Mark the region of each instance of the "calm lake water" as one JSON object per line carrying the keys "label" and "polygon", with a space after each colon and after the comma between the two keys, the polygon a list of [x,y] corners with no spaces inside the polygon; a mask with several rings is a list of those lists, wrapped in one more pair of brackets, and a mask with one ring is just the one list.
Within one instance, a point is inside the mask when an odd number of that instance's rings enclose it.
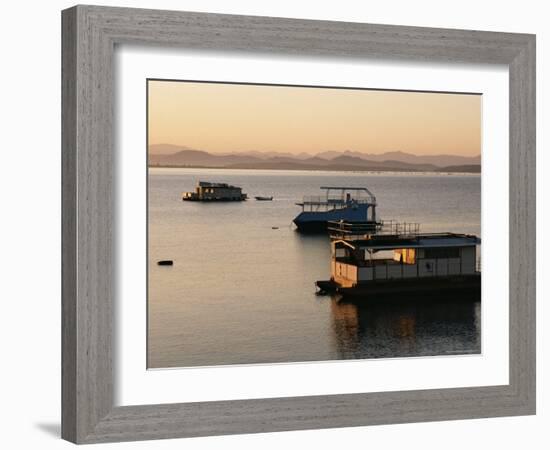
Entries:
{"label": "calm lake water", "polygon": [[[379,218],[421,223],[421,231],[448,231],[480,234],[481,179],[479,175],[455,175],[230,170],[214,169],[174,169],[152,168],[149,172],[148,366],[152,368],[373,358],[479,353],[481,346],[480,331],[481,311],[479,302],[414,303],[385,305],[340,303],[330,297],[316,297],[314,281],[330,277],[330,251],[328,238],[323,236],[305,236],[295,232],[292,220],[301,210],[294,204],[305,195],[320,195],[320,185],[366,186],[377,196]],[[215,203],[181,202],[181,191],[192,191],[199,180],[231,183],[240,186],[252,199],[245,202]],[[159,259],[174,259],[173,267],[156,266]],[[258,202],[252,198],[257,195],[274,197],[273,202]]]}

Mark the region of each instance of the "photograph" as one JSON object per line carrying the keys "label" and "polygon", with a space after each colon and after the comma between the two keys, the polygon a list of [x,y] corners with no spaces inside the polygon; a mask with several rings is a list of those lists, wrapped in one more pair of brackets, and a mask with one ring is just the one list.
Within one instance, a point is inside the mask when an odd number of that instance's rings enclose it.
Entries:
{"label": "photograph", "polygon": [[474,92],[441,92],[371,89],[364,87],[278,85],[197,80],[147,79],[147,369],[424,357],[481,354],[481,266],[482,94]]}
{"label": "photograph", "polygon": [[550,158],[544,144],[550,118],[550,57],[550,29],[545,2],[462,2],[450,7],[434,0],[378,2],[207,0],[128,1],[107,0],[94,4],[34,1],[3,3],[3,101],[2,252],[3,296],[2,449],[68,450],[73,444],[94,450],[334,450],[341,447],[423,450],[535,450],[549,448],[550,381],[549,308],[540,307],[550,295],[550,239],[544,231],[550,224]]}

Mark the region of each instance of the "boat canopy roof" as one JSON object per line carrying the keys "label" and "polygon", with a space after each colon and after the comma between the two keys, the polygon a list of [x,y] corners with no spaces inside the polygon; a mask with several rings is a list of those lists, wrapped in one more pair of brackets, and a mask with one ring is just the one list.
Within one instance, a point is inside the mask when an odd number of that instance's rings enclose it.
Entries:
{"label": "boat canopy roof", "polygon": [[237,189],[241,189],[240,187],[234,186],[227,183],[211,182],[203,181],[199,181],[198,184],[199,187],[223,188]]}
{"label": "boat canopy roof", "polygon": [[[376,206],[376,198],[371,191],[370,191],[365,187],[352,187],[330,186],[321,186],[320,189],[326,191],[326,194],[322,196],[304,196],[302,203],[295,203],[299,206],[310,205],[334,205],[338,204],[345,205],[351,202],[363,204],[366,203],[372,206]],[[337,194],[331,193],[331,191],[339,191]],[[350,196],[345,196],[347,191]],[[352,196],[351,192],[355,192]]]}
{"label": "boat canopy roof", "polygon": [[328,186],[321,186],[320,189],[327,190],[360,190],[364,191],[369,192],[367,188],[363,187],[348,187]]}
{"label": "boat canopy roof", "polygon": [[435,233],[431,234],[420,234],[413,237],[387,236],[378,236],[374,235],[368,239],[349,240],[343,239],[334,240],[335,245],[343,245],[355,249],[390,250],[409,248],[459,247],[475,246],[481,243],[481,239],[474,235],[459,234],[453,233]]}

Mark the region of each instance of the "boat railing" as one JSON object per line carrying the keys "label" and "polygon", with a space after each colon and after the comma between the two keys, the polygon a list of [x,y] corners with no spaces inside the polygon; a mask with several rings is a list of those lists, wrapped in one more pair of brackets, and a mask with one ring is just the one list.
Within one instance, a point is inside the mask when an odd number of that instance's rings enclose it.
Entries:
{"label": "boat railing", "polygon": [[343,221],[332,221],[328,222],[328,228],[331,238],[336,239],[345,239],[347,240],[362,239],[370,235],[397,236],[404,237],[420,235],[420,224],[415,222],[399,222],[395,220],[383,220],[378,222],[373,222],[351,223]]}
{"label": "boat railing", "polygon": [[334,238],[345,239],[364,236],[370,234],[376,234],[382,224],[378,222],[350,223],[342,221],[329,221],[327,227],[330,235]]}
{"label": "boat railing", "polygon": [[313,196],[304,196],[301,204],[308,205],[344,205],[348,203],[367,204],[372,204],[372,200],[366,197],[362,198],[361,197],[357,198],[353,197],[348,200],[340,197]]}
{"label": "boat railing", "polygon": [[396,220],[390,219],[392,220],[382,220],[380,229],[377,234],[386,235],[413,236],[417,236],[420,232],[420,223],[414,222],[400,222]]}

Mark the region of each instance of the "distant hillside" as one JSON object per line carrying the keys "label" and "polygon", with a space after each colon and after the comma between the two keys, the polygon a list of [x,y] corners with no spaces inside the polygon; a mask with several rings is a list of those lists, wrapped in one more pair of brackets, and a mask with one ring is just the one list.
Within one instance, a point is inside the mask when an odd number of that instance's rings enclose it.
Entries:
{"label": "distant hillside", "polygon": [[461,173],[481,173],[481,166],[479,165],[457,165],[453,166],[449,166],[437,169],[438,172]]}
{"label": "distant hillside", "polygon": [[414,164],[430,164],[441,167],[455,165],[477,165],[481,163],[481,155],[470,157],[444,154],[434,155],[419,155],[398,151],[394,151],[377,154],[370,154],[353,151],[337,152],[329,151],[317,154],[317,156],[329,159],[342,155],[352,156],[373,161],[379,161],[392,160]]}
{"label": "distant hillside", "polygon": [[149,154],[149,165],[174,166],[191,166],[224,167],[235,164],[260,162],[264,160],[252,156],[240,155],[216,155],[197,150],[181,150],[176,153],[168,154]]}
{"label": "distant hillside", "polygon": [[[149,157],[149,166],[180,167],[200,167],[246,169],[299,170],[375,171],[407,171],[440,172],[480,172],[479,157],[472,158],[449,155],[440,155],[436,157],[430,157],[418,156],[401,152],[391,152],[380,155],[370,155],[373,159],[366,159],[364,154],[353,152],[326,152],[313,156],[305,154],[293,155],[289,153],[277,153],[263,154],[259,152],[220,154],[214,154],[198,150],[162,144],[150,147]],[[442,161],[468,161],[468,164],[436,164],[432,162],[436,158]]]}
{"label": "distant hillside", "polygon": [[156,155],[164,155],[173,154],[183,150],[193,150],[188,147],[169,144],[157,144],[155,145],[150,145],[148,149],[149,155],[155,154]]}

